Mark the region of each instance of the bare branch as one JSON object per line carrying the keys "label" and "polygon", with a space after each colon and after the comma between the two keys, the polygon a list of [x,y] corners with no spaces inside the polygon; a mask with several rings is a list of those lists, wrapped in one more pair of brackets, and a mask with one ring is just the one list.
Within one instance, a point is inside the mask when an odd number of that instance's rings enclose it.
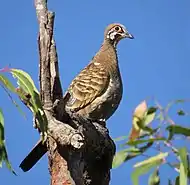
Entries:
{"label": "bare branch", "polygon": [[70,126],[67,124],[65,124],[57,120],[53,117],[47,112],[46,111],[46,115],[48,119],[48,133],[56,142],[56,143],[60,145],[60,147],[68,146],[70,145],[77,149],[81,148],[84,144],[84,136],[82,132],[74,129]]}
{"label": "bare branch", "polygon": [[40,65],[40,77],[39,75],[40,83],[40,88],[41,98],[42,102],[45,107],[50,107],[54,104],[53,103],[51,95],[51,81],[50,76],[51,78],[50,69],[50,58],[49,54],[51,45],[52,33],[53,28],[50,27],[52,24],[49,25],[48,15],[47,6],[47,1],[43,0],[35,0],[35,4],[37,16],[39,24],[39,32],[38,43],[39,47]]}
{"label": "bare branch", "polygon": [[35,0],[35,4],[38,22],[39,24],[39,36],[38,40],[40,60],[40,76],[39,74],[41,99],[48,122],[48,133],[49,137],[47,141],[49,164],[49,169],[51,177],[51,185],[69,184],[72,185],[108,185],[110,178],[110,171],[113,158],[115,151],[115,145],[110,137],[107,128],[103,125],[79,118],[75,119],[72,115],[67,121],[64,121],[64,103],[62,97],[62,90],[59,75],[58,59],[56,49],[56,45],[53,36],[54,13],[47,10],[47,0]]}
{"label": "bare branch", "polygon": [[[47,0],[35,0],[35,4],[38,22],[39,22],[39,32],[38,43],[39,47],[40,65],[40,73],[39,77],[40,83],[40,89],[41,99],[48,121],[48,125],[49,129],[48,132],[51,132],[51,137],[48,139],[49,161],[50,172],[52,176],[51,181],[51,185],[61,184],[61,182],[67,181],[69,185],[73,181],[71,177],[67,175],[63,176],[63,174],[69,174],[68,168],[67,167],[67,163],[57,150],[57,143],[61,144],[65,142],[69,143],[67,135],[63,139],[59,133],[62,133],[64,135],[59,129],[60,132],[56,133],[57,129],[55,128],[59,128],[60,124],[54,125],[55,121],[52,121],[53,107],[53,103],[56,98],[62,97],[62,93],[61,86],[59,78],[58,69],[57,55],[55,47],[55,43],[53,37],[53,31],[54,15],[52,12],[48,12],[47,7]],[[68,132],[72,134],[73,129],[70,128]],[[66,132],[67,128],[62,128],[63,132]],[[63,177],[63,178],[56,178],[59,176]],[[66,126],[64,123],[62,127]],[[62,145],[58,146],[58,148]],[[53,137],[54,139],[50,138]]]}

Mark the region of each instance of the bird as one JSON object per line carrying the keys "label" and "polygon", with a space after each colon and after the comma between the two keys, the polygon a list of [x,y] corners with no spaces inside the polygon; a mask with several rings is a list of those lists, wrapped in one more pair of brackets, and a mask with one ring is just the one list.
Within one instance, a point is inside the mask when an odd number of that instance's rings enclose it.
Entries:
{"label": "bird", "polygon": [[[65,94],[65,101],[63,97],[66,112],[71,112],[76,113],[82,117],[87,118],[91,120],[98,121],[107,121],[111,117],[118,107],[122,98],[123,88],[121,76],[118,63],[117,49],[117,45],[119,41],[125,38],[133,39],[135,37],[129,33],[125,26],[119,23],[112,23],[106,27],[104,34],[104,38],[101,46],[99,50],[95,55],[87,66],[74,78]],[[38,142],[36,146],[32,150],[26,158],[21,162],[20,167],[23,171],[27,171],[31,169],[43,155],[47,152],[47,148],[42,142]]]}

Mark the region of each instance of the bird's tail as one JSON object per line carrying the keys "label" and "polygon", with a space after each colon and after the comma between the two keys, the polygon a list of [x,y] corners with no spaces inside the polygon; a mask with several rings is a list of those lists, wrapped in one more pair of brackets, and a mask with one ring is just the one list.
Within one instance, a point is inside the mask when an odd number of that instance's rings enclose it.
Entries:
{"label": "bird's tail", "polygon": [[40,159],[47,151],[47,147],[46,144],[43,144],[42,140],[39,140],[38,142],[32,150],[25,158],[21,163],[19,167],[25,172],[31,169]]}

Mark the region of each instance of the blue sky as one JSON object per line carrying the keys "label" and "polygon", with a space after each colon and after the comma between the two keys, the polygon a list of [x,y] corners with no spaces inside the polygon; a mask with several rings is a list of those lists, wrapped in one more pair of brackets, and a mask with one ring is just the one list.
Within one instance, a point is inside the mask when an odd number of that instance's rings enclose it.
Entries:
{"label": "blue sky", "polygon": [[[81,1],[61,1],[55,0],[49,2],[49,8],[56,12],[55,27],[55,37],[57,45],[61,75],[62,85],[65,90],[75,76],[90,60],[98,50],[103,39],[103,33],[106,26],[111,23],[115,22],[119,22],[125,25],[131,33],[135,36],[135,40],[124,40],[119,44],[118,49],[119,63],[123,80],[124,90],[123,98],[118,110],[109,120],[107,124],[110,130],[110,134],[114,138],[122,135],[126,135],[130,132],[132,111],[139,102],[148,97],[155,97],[164,105],[174,99],[185,98],[189,98],[190,92],[190,86],[189,82],[190,76],[190,57],[189,53],[190,43],[190,13],[189,9],[190,5],[190,1],[166,0],[121,0],[115,1],[111,0]],[[37,37],[38,28],[33,1],[19,0],[21,1],[2,1],[0,9],[1,25],[0,33],[1,37],[0,49],[1,57],[0,68],[7,66],[24,69],[31,75],[38,86],[38,62]],[[22,105],[27,117],[26,121],[21,115],[20,116],[1,88],[0,93],[0,107],[2,107],[5,115],[6,142],[10,160],[18,176],[12,175],[6,168],[0,169],[0,175],[1,183],[8,185],[17,184],[21,185],[44,184],[49,184],[49,176],[47,168],[47,160],[45,156],[29,173],[23,173],[18,167],[20,162],[29,151],[39,138],[38,133],[32,127],[32,117],[29,111]],[[112,176],[111,185],[131,185],[130,176],[134,162],[131,161],[117,169],[112,170]],[[172,175],[169,170],[164,168],[161,172],[162,177],[168,178]],[[141,178],[141,184],[147,184],[146,176]],[[189,105],[185,105],[186,110],[190,108]],[[166,181],[162,181],[161,184],[166,184]],[[182,121],[187,123],[188,119]]]}

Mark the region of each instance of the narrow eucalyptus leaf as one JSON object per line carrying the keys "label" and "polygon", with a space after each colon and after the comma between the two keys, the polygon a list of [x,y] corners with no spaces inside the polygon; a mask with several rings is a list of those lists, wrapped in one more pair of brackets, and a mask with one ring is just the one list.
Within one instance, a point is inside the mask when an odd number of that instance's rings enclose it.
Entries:
{"label": "narrow eucalyptus leaf", "polygon": [[182,110],[178,110],[177,114],[180,116],[184,116],[185,114],[186,113]]}
{"label": "narrow eucalyptus leaf", "polygon": [[179,176],[180,185],[187,185],[187,179],[188,173],[187,169],[188,171],[187,156],[187,150],[184,146],[183,148],[180,148],[179,151],[180,161],[181,159],[180,166],[180,178]]}
{"label": "narrow eucalyptus leaf", "polygon": [[115,156],[114,157],[112,165],[112,168],[116,168],[122,164],[125,160],[127,156],[128,152],[126,150],[122,150],[118,152],[117,152]]}
{"label": "narrow eucalyptus leaf", "polygon": [[148,173],[151,168],[158,167],[161,163],[161,161],[153,161],[155,162],[144,164],[146,165],[139,166],[136,168],[135,169],[132,173],[131,176],[133,183],[133,185],[139,185],[139,176],[143,175],[144,174]]}
{"label": "narrow eucalyptus leaf", "polygon": [[15,93],[16,91],[16,90],[13,84],[10,82],[8,78],[1,74],[0,75],[0,81],[6,88]]}
{"label": "narrow eucalyptus leaf", "polygon": [[148,164],[155,162],[158,162],[164,160],[162,159],[166,159],[164,158],[168,156],[168,155],[167,151],[166,153],[161,153],[155,156],[149,158],[145,160],[135,164],[134,167],[138,167]]}
{"label": "narrow eucalyptus leaf", "polygon": [[6,165],[9,170],[14,174],[16,174],[12,168],[10,162],[9,162],[7,153],[5,145],[4,130],[4,119],[2,109],[0,109],[0,167],[2,167],[2,163],[5,162]]}
{"label": "narrow eucalyptus leaf", "polygon": [[160,185],[160,180],[158,168],[156,168],[152,174],[150,176],[148,181],[148,185]]}
{"label": "narrow eucalyptus leaf", "polygon": [[166,141],[166,138],[162,138],[164,137],[160,138],[154,138],[143,140],[141,140],[129,141],[125,144],[136,146],[134,145],[143,144],[149,142],[162,141]]}
{"label": "narrow eucalyptus leaf", "polygon": [[175,185],[180,185],[179,176],[177,176],[175,181]]}
{"label": "narrow eucalyptus leaf", "polygon": [[190,137],[190,129],[186,127],[183,127],[179,125],[171,125],[169,126],[165,129],[169,131],[169,135],[168,140],[171,140],[172,139],[174,135],[180,134],[188,137],[189,135]]}

